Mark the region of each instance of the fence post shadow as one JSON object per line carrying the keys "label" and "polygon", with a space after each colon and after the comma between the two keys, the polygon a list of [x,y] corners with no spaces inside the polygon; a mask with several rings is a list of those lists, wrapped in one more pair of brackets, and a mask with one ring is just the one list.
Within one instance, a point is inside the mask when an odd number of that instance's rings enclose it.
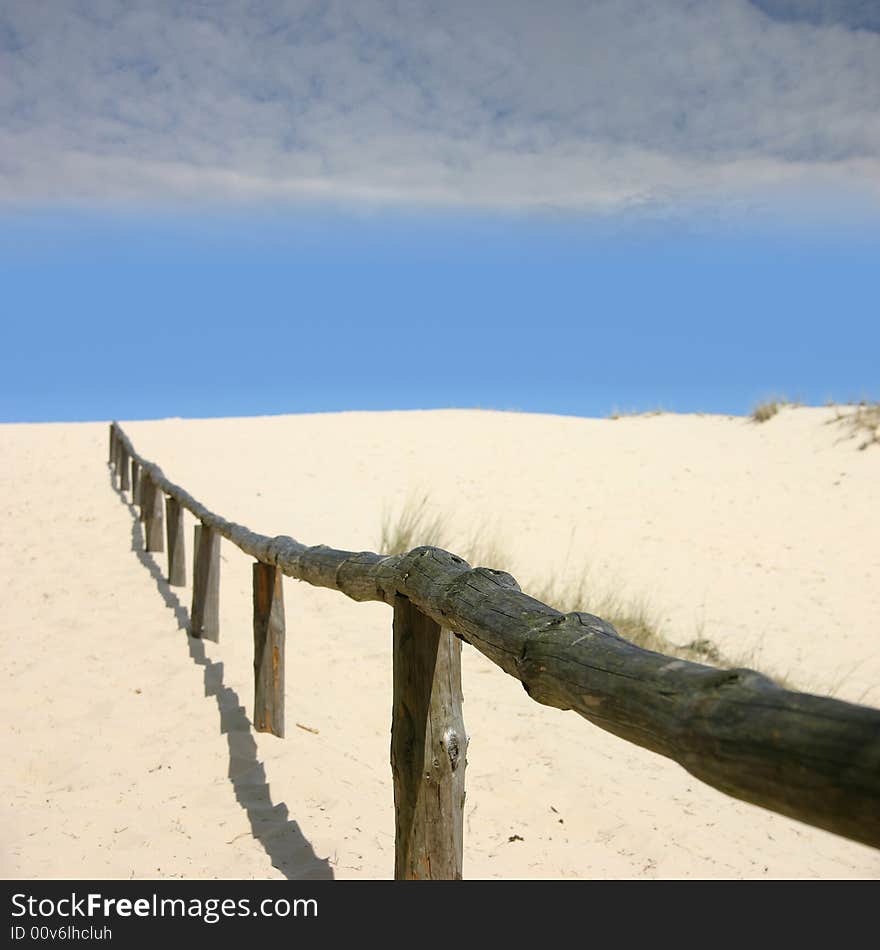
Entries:
{"label": "fence post shadow", "polygon": [[136,508],[115,484],[111,470],[110,477],[111,486],[132,515],[131,548],[153,579],[167,607],[173,611],[178,627],[186,633],[189,656],[195,665],[202,667],[205,696],[214,698],[218,708],[220,732],[226,737],[228,752],[228,776],[238,802],[247,815],[253,837],[261,844],[272,864],[289,880],[324,880],[334,878],[333,871],[327,858],[318,858],[284,803],[273,805],[264,765],[257,757],[257,746],[249,720],[237,692],[223,683],[223,663],[211,661],[205,654],[204,642],[189,635],[189,612],[179,599],[162,573],[156,561],[145,549],[143,530]]}

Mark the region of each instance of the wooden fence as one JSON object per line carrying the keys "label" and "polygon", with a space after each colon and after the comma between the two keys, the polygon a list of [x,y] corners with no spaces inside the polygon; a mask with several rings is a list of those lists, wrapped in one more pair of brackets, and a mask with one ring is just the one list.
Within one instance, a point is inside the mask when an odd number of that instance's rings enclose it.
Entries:
{"label": "wooden fence", "polygon": [[255,706],[252,719],[256,729],[284,736],[284,617],[281,574],[340,592],[357,601],[381,601],[393,607],[393,691],[391,756],[396,818],[395,877],[399,879],[460,879],[462,872],[464,781],[467,742],[461,708],[460,648],[464,640],[522,683],[529,696],[539,703],[577,712],[596,726],[676,761],[694,776],[726,794],[880,849],[880,710],[789,690],[749,669],[718,669],[645,650],[621,638],[607,621],[586,613],[563,613],[524,594],[510,574],[483,567],[473,568],[453,553],[423,546],[401,555],[341,551],[322,545],[308,547],[287,536],[266,537],[213,513],[138,454],[117,422],[110,425],[109,459],[121,491],[130,490],[143,519],[146,551],[161,552],[167,541],[169,584],[186,584],[182,513],[185,508],[200,521],[195,530],[191,636],[218,640],[219,543],[222,536],[254,559],[253,578]]}

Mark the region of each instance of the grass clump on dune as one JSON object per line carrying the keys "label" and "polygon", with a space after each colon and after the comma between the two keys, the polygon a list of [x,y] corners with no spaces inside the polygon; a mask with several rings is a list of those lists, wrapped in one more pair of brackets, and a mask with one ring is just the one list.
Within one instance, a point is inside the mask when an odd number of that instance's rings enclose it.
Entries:
{"label": "grass clump on dune", "polygon": [[836,415],[832,422],[842,423],[850,429],[853,437],[864,433],[866,437],[859,446],[859,450],[864,450],[873,444],[880,444],[880,402],[871,403],[863,401],[856,405],[853,411],[847,412],[841,412],[840,408],[836,406]]}
{"label": "grass clump on dune", "polygon": [[775,396],[761,401],[755,405],[750,415],[751,420],[756,423],[762,423],[767,421],[777,415],[781,409],[786,407],[795,408],[803,405],[799,398],[794,400],[779,396]]}
{"label": "grass clump on dune", "polygon": [[445,548],[449,542],[446,535],[444,519],[439,513],[430,513],[427,494],[420,497],[411,496],[404,504],[399,513],[394,514],[389,508],[383,513],[379,549],[381,553],[390,555],[406,553],[416,547],[424,545]]}
{"label": "grass clump on dune", "polygon": [[801,402],[797,400],[792,400],[782,397],[773,397],[762,401],[755,405],[750,415],[751,420],[756,423],[763,423],[776,416],[783,407],[797,407],[801,405]]}
{"label": "grass clump on dune", "polygon": [[764,401],[756,405],[752,411],[751,418],[755,423],[762,423],[769,420],[779,412],[780,402],[773,400],[771,401]]}
{"label": "grass clump on dune", "polygon": [[[683,645],[674,644],[660,633],[659,625],[646,605],[639,600],[608,594],[590,594],[586,571],[577,581],[567,582],[556,579],[523,585],[523,592],[563,613],[586,612],[599,617],[611,624],[623,638],[645,649],[697,662],[724,665],[726,661],[714,643],[703,637],[698,637]],[[450,547],[451,533],[442,513],[430,510],[428,495],[410,497],[395,516],[390,510],[384,514],[381,527],[380,551],[386,555],[401,554],[423,545],[438,547],[453,551],[474,566],[484,566],[514,574],[510,560],[498,543],[494,534],[484,527],[478,528],[458,547]]]}
{"label": "grass clump on dune", "polygon": [[626,417],[651,417],[663,415],[667,412],[661,406],[650,410],[622,409],[614,407],[608,416],[609,419],[616,420]]}

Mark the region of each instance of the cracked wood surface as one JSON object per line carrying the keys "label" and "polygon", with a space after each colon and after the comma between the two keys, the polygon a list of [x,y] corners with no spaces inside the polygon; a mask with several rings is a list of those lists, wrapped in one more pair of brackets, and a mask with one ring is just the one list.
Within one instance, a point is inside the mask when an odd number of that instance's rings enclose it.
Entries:
{"label": "cracked wood surface", "polygon": [[395,806],[395,879],[400,880],[458,880],[462,879],[465,781],[467,739],[462,712],[461,661],[461,641],[415,607],[406,597],[396,596],[393,611],[393,684],[391,758]]}

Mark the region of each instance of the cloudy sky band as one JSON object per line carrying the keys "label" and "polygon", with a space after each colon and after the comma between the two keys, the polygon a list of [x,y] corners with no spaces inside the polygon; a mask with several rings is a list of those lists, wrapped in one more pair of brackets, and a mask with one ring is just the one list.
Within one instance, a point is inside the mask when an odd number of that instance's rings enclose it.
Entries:
{"label": "cloudy sky band", "polygon": [[302,201],[589,210],[601,212],[693,202],[760,204],[771,192],[799,198],[845,191],[880,212],[880,26],[865,3],[780,0],[616,0],[532,2],[419,2],[144,3],[90,2],[0,3],[0,201],[3,205]]}

